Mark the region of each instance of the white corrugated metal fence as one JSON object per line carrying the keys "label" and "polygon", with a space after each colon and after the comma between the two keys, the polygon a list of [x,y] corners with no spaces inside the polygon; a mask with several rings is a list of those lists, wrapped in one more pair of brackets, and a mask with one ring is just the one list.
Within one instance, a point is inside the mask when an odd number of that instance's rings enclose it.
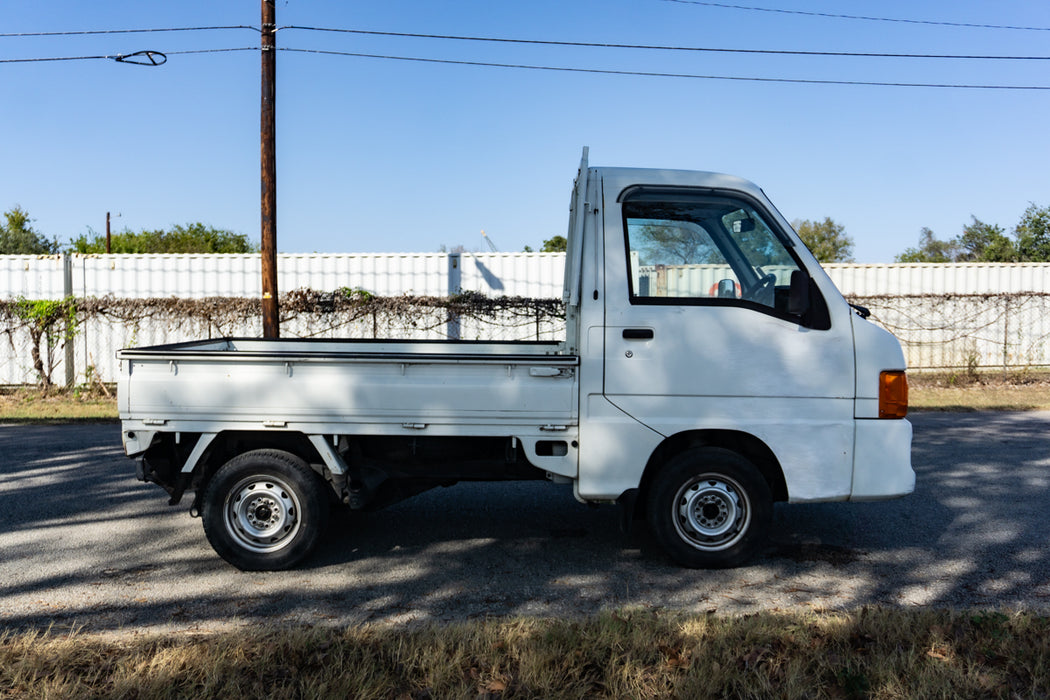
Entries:
{"label": "white corrugated metal fence", "polygon": [[[874,320],[892,330],[903,342],[911,368],[1050,366],[1050,264],[921,264],[855,265],[831,264],[824,267],[845,295],[871,308]],[[282,294],[299,288],[330,292],[344,288],[364,290],[378,296],[446,296],[469,290],[490,297],[513,296],[560,300],[565,256],[555,253],[435,253],[431,254],[323,254],[278,256],[278,286]],[[75,255],[71,256],[0,256],[0,298],[48,299],[105,297],[130,298],[260,298],[260,259],[254,255]],[[118,348],[225,335],[260,336],[260,322],[251,318],[234,327],[216,327],[204,318],[124,320],[98,316],[82,323],[73,342],[73,381],[83,381],[88,366],[107,382],[119,372],[113,355]],[[437,311],[432,317],[383,327],[404,337],[451,337],[497,339],[562,338],[563,328],[546,320],[507,316],[492,324],[475,319],[448,319]],[[302,316],[282,323],[282,333],[287,336],[372,337],[378,327],[376,319],[343,319]],[[34,383],[27,332],[8,327],[0,351],[0,384]],[[66,378],[64,348],[55,347],[57,383]],[[691,286],[709,287],[708,274]]]}

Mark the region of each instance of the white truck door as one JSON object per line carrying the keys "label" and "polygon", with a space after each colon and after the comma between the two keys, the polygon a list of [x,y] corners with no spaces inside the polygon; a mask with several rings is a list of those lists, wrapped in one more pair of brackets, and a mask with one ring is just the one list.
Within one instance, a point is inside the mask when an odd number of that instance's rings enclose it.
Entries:
{"label": "white truck door", "polygon": [[[849,310],[840,295],[821,294],[802,260],[817,265],[759,195],[725,188],[633,187],[606,177],[604,186],[606,310],[604,396],[622,411],[664,436],[695,430],[741,431],[760,438],[782,463],[791,501],[839,499],[850,495],[853,455],[854,352]],[[805,286],[810,308],[800,313],[800,290]]]}

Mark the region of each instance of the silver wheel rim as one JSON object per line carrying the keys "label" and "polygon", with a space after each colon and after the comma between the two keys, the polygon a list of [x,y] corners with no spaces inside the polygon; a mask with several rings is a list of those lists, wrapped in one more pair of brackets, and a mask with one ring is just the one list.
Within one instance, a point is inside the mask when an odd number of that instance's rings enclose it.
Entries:
{"label": "silver wheel rim", "polygon": [[751,518],[750,502],[745,492],[736,481],[719,474],[705,474],[690,479],[678,490],[672,505],[672,518],[679,537],[691,546],[701,551],[718,551],[726,549],[737,543],[747,532]]}
{"label": "silver wheel rim", "polygon": [[224,523],[228,532],[240,546],[257,553],[268,553],[278,551],[291,543],[300,528],[300,504],[296,493],[281,479],[270,476],[255,475],[241,480],[228,493],[224,507]]}

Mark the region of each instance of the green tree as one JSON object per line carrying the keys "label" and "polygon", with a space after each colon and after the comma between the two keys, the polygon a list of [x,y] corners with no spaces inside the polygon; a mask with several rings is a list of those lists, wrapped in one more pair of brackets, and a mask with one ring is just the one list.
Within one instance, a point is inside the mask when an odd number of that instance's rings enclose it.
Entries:
{"label": "green tree", "polygon": [[[543,242],[539,252],[567,252],[567,240],[564,236],[556,235]],[[523,247],[523,252],[530,253],[535,251],[531,246],[527,245]]]}
{"label": "green tree", "polygon": [[19,296],[12,306],[13,315],[20,320],[29,333],[31,344],[31,354],[34,368],[40,377],[43,393],[47,395],[53,386],[52,376],[56,365],[57,350],[72,340],[76,333],[77,324],[75,300],[71,297],[60,300],[29,300]]}
{"label": "green tree", "polygon": [[18,205],[3,214],[5,221],[0,227],[0,254],[41,255],[51,255],[59,252],[59,245],[57,240],[48,241],[44,236],[33,229],[28,213]]}
{"label": "green tree", "polygon": [[1014,230],[1012,240],[999,225],[985,223],[971,215],[972,222],[964,227],[960,235],[948,241],[939,240],[928,228],[923,228],[920,237],[920,245],[916,248],[909,248],[895,258],[899,262],[1050,262],[1050,206],[1040,207],[1032,203],[1025,211]]}
{"label": "green tree", "polygon": [[631,247],[638,249],[641,264],[687,265],[724,263],[724,259],[704,228],[686,221],[670,220],[666,223],[658,223],[646,224],[630,230]]}
{"label": "green tree", "polygon": [[[111,236],[111,252],[131,254],[187,253],[217,254],[222,253],[256,253],[260,248],[245,235],[212,227],[196,221],[185,226],[177,225],[168,230],[143,230],[136,233],[126,229]],[[70,252],[93,254],[105,253],[105,235],[89,229],[89,234],[83,234],[71,242]]]}
{"label": "green tree", "polygon": [[959,262],[1015,262],[1018,258],[1017,250],[1013,241],[1006,235],[1000,226],[983,222],[971,215],[972,223],[963,228],[963,233],[954,241],[958,249],[953,260]]}
{"label": "green tree", "polygon": [[543,242],[540,252],[566,252],[567,248],[567,240],[564,236],[556,235]]}
{"label": "green tree", "polygon": [[1050,206],[1039,207],[1032,203],[1025,211],[1015,229],[1016,245],[1019,260],[1023,262],[1050,262]]}
{"label": "green tree", "polygon": [[923,227],[920,233],[920,242],[918,248],[908,248],[902,253],[895,257],[895,261],[906,263],[929,262],[954,262],[959,252],[957,239],[946,241],[937,239],[933,231],[927,227]]}
{"label": "green tree", "polygon": [[797,220],[791,223],[802,240],[817,259],[821,262],[854,262],[853,251],[854,242],[851,237],[846,234],[844,226],[835,222],[828,216],[822,221]]}

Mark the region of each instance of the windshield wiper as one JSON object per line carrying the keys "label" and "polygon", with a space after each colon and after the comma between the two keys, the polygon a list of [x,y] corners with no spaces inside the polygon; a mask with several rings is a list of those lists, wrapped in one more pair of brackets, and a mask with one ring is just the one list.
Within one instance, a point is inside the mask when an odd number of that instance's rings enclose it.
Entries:
{"label": "windshield wiper", "polygon": [[870,317],[871,313],[869,309],[863,306],[857,305],[859,304],[849,303],[849,306],[852,307],[857,314],[859,316],[863,319],[866,319]]}

